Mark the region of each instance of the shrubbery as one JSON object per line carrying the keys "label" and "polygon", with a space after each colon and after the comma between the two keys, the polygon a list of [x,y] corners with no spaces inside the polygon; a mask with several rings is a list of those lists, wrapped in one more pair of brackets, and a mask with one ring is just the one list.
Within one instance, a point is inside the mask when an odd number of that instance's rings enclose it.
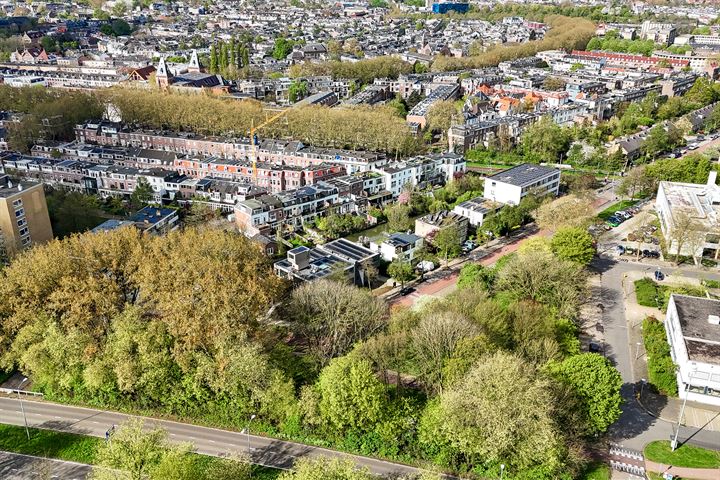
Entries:
{"label": "shrubbery", "polygon": [[647,317],[643,322],[643,337],[647,357],[648,375],[649,383],[658,391],[663,394],[670,396],[678,396],[678,390],[674,364],[670,354],[670,347],[667,341],[664,324],[653,317]]}

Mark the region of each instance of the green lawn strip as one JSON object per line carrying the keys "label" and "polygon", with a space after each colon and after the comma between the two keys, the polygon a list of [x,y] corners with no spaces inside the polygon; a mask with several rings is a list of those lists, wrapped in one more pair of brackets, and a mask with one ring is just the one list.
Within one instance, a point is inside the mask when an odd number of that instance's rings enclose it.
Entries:
{"label": "green lawn strip", "polygon": [[663,440],[649,443],[645,448],[644,454],[648,460],[663,464],[689,468],[720,468],[720,451],[710,450],[686,444],[681,446],[672,453],[669,441]]}
{"label": "green lawn strip", "polygon": [[22,427],[0,424],[0,450],[77,462],[88,464],[93,464],[96,449],[102,440],[101,439],[82,435],[31,428],[30,433],[30,440],[27,439],[26,430]]}
{"label": "green lawn strip", "polygon": [[[96,448],[105,440],[78,434],[51,431],[42,429],[30,428],[30,440],[27,439],[25,428],[11,425],[0,424],[0,450],[24,454],[94,465]],[[253,465],[253,478],[260,480],[274,480],[280,475],[281,471],[277,469],[257,465]],[[194,466],[198,473],[197,478],[202,478],[202,474],[218,459],[210,456],[194,454],[195,458]]]}
{"label": "green lawn strip", "polygon": [[663,289],[666,287],[662,287],[652,280],[648,278],[642,278],[634,282],[635,289],[638,305],[657,308],[662,301],[663,295]]}
{"label": "green lawn strip", "polygon": [[624,210],[634,205],[637,201],[627,200],[623,200],[616,203],[607,208],[599,213],[598,216],[601,220],[606,220],[617,212],[617,211]]}
{"label": "green lawn strip", "polygon": [[597,462],[590,465],[583,473],[580,477],[580,480],[610,480],[611,474],[609,466],[601,462]]}

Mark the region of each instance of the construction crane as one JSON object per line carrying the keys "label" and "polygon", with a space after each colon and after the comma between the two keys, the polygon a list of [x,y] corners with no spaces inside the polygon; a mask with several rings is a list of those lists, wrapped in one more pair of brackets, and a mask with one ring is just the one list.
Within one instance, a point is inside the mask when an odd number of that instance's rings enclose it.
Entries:
{"label": "construction crane", "polygon": [[253,120],[251,124],[250,134],[251,150],[252,171],[253,183],[257,185],[257,162],[256,147],[257,141],[256,132],[272,124],[287,114],[291,109],[285,109],[268,118],[262,123],[256,127]]}

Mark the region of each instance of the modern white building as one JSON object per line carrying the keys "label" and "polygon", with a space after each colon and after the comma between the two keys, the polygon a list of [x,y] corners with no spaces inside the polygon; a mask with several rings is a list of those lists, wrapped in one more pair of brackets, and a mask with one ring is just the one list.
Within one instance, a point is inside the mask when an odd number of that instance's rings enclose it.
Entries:
{"label": "modern white building", "polygon": [[532,164],[523,164],[486,178],[484,186],[484,198],[496,202],[513,205],[518,205],[523,198],[531,193],[541,196],[549,195],[557,196],[559,192],[560,176],[560,170],[555,168]]}
{"label": "modern white building", "polygon": [[452,212],[468,219],[470,225],[474,227],[481,226],[487,216],[492,213],[498,210],[502,205],[491,200],[488,200],[482,197],[477,197],[470,200],[460,203],[453,208]]}
{"label": "modern white building", "polygon": [[666,335],[669,343],[673,361],[677,366],[677,374],[678,390],[680,398],[713,405],[720,406],[720,300],[672,294],[669,302],[665,322]]}
{"label": "modern white building", "polygon": [[696,260],[701,259],[705,250],[717,251],[720,246],[720,187],[715,183],[717,173],[713,171],[710,175],[707,184],[695,184],[663,181],[659,184],[655,207],[669,253],[675,255],[680,245],[680,256],[691,256]]}
{"label": "modern white building", "polygon": [[381,240],[370,242],[370,250],[379,253],[381,258],[387,262],[391,262],[396,259],[400,259],[404,261],[412,261],[415,257],[415,252],[423,246],[424,242],[423,238],[417,235],[406,233],[394,233]]}

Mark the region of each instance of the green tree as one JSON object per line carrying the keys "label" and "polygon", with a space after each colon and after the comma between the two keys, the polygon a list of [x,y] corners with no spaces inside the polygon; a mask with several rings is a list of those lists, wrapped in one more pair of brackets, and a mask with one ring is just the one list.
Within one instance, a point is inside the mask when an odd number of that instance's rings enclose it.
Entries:
{"label": "green tree", "polygon": [[597,434],[604,433],[620,416],[622,399],[620,391],[623,382],[619,372],[605,357],[592,353],[572,356],[550,367],[551,372],[561,382],[568,386],[580,402],[587,427],[586,434]]}
{"label": "green tree", "polygon": [[[167,455],[172,455],[172,449],[169,445],[166,432],[159,428],[145,430],[142,420],[132,419],[125,424],[120,426],[111,436],[111,441],[105,442],[100,445],[96,454],[96,461],[99,467],[93,470],[93,478],[99,480],[119,478],[114,470],[122,471],[121,476],[129,480],[141,480],[150,476]],[[176,447],[182,454],[190,454],[187,446]]]}
{"label": "green tree", "polygon": [[130,202],[134,209],[140,209],[151,203],[154,197],[154,192],[151,185],[149,183],[144,177],[139,177],[134,190],[130,197]]}
{"label": "green tree", "polygon": [[343,461],[339,459],[331,459],[324,457],[318,457],[314,458],[304,458],[300,459],[295,463],[293,471],[284,472],[277,480],[372,480],[374,477],[365,469],[358,469],[354,463],[349,461]]}
{"label": "green tree", "polygon": [[548,162],[555,163],[559,161],[562,154],[567,151],[569,144],[569,136],[565,130],[554,122],[550,116],[543,116],[542,118],[528,127],[522,135],[520,141],[520,147],[527,158],[536,163],[543,162]]}
{"label": "green tree", "polygon": [[587,230],[579,227],[565,227],[558,230],[553,237],[551,241],[551,248],[553,252],[558,258],[574,262],[584,266],[591,262],[595,254],[594,240]]}
{"label": "green tree", "polygon": [[545,466],[552,472],[563,472],[563,437],[555,421],[556,407],[551,383],[529,367],[526,361],[507,353],[496,353],[475,365],[461,382],[441,395],[438,402],[429,405],[420,423],[420,440],[428,449],[437,446],[449,453],[445,455],[462,455],[470,465],[497,465],[503,463],[515,471],[521,470],[526,471],[539,465]]}
{"label": "green tree", "polygon": [[305,97],[306,97],[309,91],[307,81],[304,80],[302,81],[293,80],[289,88],[289,100],[292,104]]}
{"label": "green tree", "polygon": [[441,228],[436,234],[433,239],[433,242],[438,249],[439,252],[445,260],[446,266],[448,263],[450,258],[454,258],[460,254],[463,240],[459,228],[455,223]]}
{"label": "green tree", "polygon": [[132,27],[125,20],[121,19],[114,19],[111,23],[112,32],[116,36],[124,36],[129,35],[132,31]]}
{"label": "green tree", "polygon": [[327,364],[331,359],[346,354],[355,343],[363,341],[380,332],[387,325],[387,310],[383,301],[373,295],[367,290],[358,288],[352,285],[324,280],[305,283],[293,291],[289,307],[289,311],[293,320],[291,326],[307,343],[309,352],[318,359],[321,365]]}
{"label": "green tree", "polygon": [[349,429],[361,432],[371,431],[382,418],[385,410],[386,395],[384,387],[376,377],[368,361],[357,359],[351,356],[347,356],[334,359],[321,372],[316,386],[319,396],[319,412],[324,423],[330,428],[337,432],[342,432]]}
{"label": "green tree", "polygon": [[407,231],[413,228],[414,223],[410,216],[411,208],[407,205],[397,203],[386,208],[384,213],[388,221],[388,230],[395,232],[402,232]]}
{"label": "green tree", "polygon": [[283,60],[291,53],[293,48],[294,42],[285,38],[285,37],[280,36],[275,39],[273,49],[272,55],[274,59],[279,60]]}
{"label": "green tree", "polygon": [[400,258],[396,258],[388,267],[388,275],[396,281],[401,283],[401,288],[404,288],[405,283],[413,279],[415,276],[412,265],[408,262]]}

